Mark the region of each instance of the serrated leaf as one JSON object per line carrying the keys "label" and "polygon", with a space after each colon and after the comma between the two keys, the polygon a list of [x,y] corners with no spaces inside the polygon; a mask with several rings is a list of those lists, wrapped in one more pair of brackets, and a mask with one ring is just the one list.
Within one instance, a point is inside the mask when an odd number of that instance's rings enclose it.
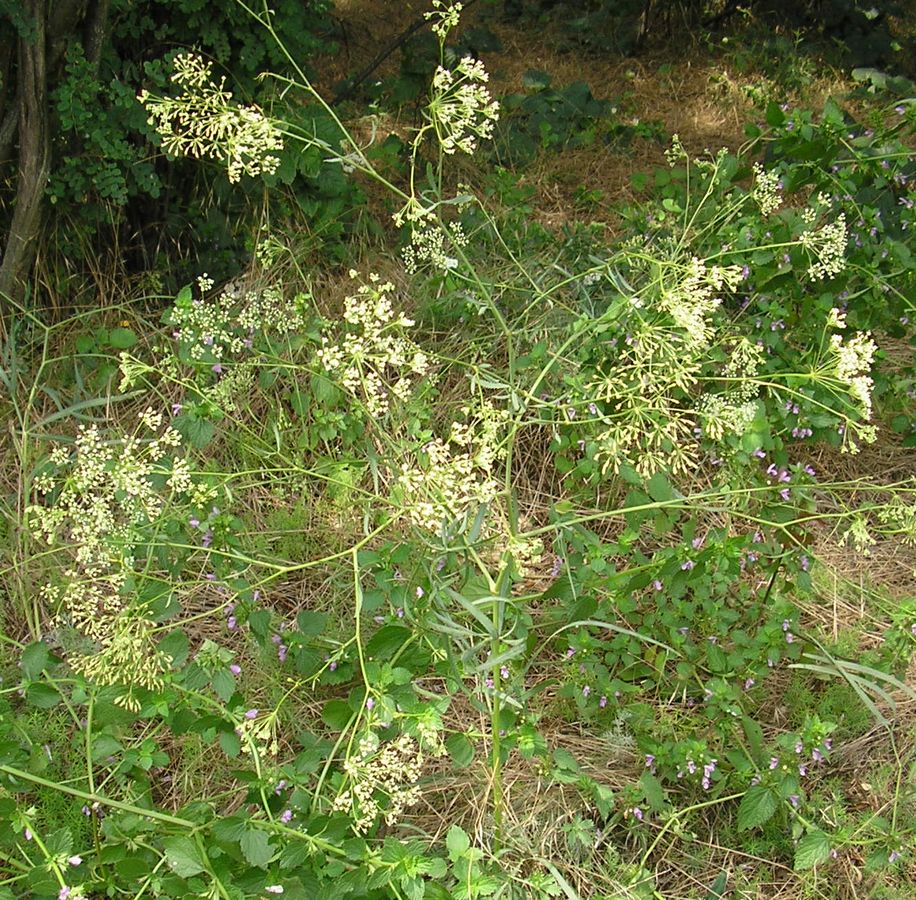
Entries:
{"label": "serrated leaf", "polygon": [[225,703],[230,699],[235,691],[236,685],[235,678],[228,672],[224,670],[217,670],[213,675],[211,683],[214,691],[221,700]]}
{"label": "serrated leaf", "polygon": [[661,810],[665,805],[665,793],[662,785],[658,778],[648,771],[644,770],[640,778],[640,783],[647,802],[653,810]]}
{"label": "serrated leaf", "polygon": [[274,855],[274,849],[270,844],[266,832],[253,828],[246,831],[240,841],[240,848],[245,858],[250,865],[260,868],[266,868]]}
{"label": "serrated leaf", "polygon": [[178,836],[165,839],[163,844],[168,865],[173,872],[180,877],[187,878],[205,871],[205,867],[202,861],[198,848],[193,840],[185,836]]}
{"label": "serrated leaf", "polygon": [[756,785],[749,788],[742,800],[738,810],[737,818],[738,830],[745,830],[762,825],[772,817],[778,806],[778,799],[772,791],[761,785]]}
{"label": "serrated leaf", "polygon": [[457,824],[453,824],[449,830],[446,839],[446,845],[450,859],[454,861],[458,859],[466,853],[470,847],[470,839],[466,832]]}
{"label": "serrated leaf", "polygon": [[110,330],[109,335],[109,345],[115,349],[124,350],[128,349],[136,344],[138,340],[136,333],[128,328],[118,327]]}
{"label": "serrated leaf", "polygon": [[470,764],[473,759],[474,753],[474,746],[470,739],[463,733],[457,733],[449,736],[445,742],[445,747],[457,768],[463,768]]}
{"label": "serrated leaf", "polygon": [[810,832],[800,839],[796,848],[794,863],[795,870],[800,871],[814,867],[829,858],[831,847],[828,835],[818,829]]}
{"label": "serrated leaf", "polygon": [[50,667],[53,655],[47,645],[39,641],[30,644],[23,649],[20,666],[26,678],[32,680],[36,679],[43,670]]}

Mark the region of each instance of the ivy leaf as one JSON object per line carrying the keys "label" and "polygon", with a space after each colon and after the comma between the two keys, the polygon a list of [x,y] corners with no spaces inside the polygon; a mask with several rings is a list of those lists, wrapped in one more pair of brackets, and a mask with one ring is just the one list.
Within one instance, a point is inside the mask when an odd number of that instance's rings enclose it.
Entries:
{"label": "ivy leaf", "polygon": [[165,853],[168,864],[172,871],[180,877],[187,878],[200,873],[205,870],[198,848],[193,840],[185,836],[178,836],[164,840]]}
{"label": "ivy leaf", "polygon": [[778,800],[772,791],[761,785],[756,785],[749,788],[740,804],[737,817],[738,830],[746,830],[763,824],[771,818],[778,806]]}
{"label": "ivy leaf", "polygon": [[829,858],[831,847],[828,835],[819,830],[814,830],[805,835],[799,842],[796,848],[794,863],[795,870],[800,871],[814,867]]}
{"label": "ivy leaf", "polygon": [[250,865],[263,869],[267,867],[273,857],[274,851],[269,842],[267,834],[263,831],[253,828],[246,831],[240,841],[240,848],[245,858]]}

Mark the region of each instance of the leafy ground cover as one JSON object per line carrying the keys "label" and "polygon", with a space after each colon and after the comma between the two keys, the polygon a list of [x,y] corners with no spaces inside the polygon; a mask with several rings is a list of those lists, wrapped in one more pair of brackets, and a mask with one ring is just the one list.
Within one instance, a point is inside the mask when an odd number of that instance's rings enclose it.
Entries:
{"label": "leafy ground cover", "polygon": [[[385,63],[363,96],[332,107],[340,57],[282,85],[297,101],[268,113],[226,97],[209,62],[187,51],[142,100],[165,152],[208,158],[244,187],[291,185],[302,157],[348,184],[325,186],[336,204],[357,196],[320,267],[315,232],[272,223],[252,237],[252,264],[220,285],[204,273],[177,293],[55,320],[21,309],[4,344],[3,587],[0,675],[0,897],[458,897],[909,897],[916,862],[913,652],[916,646],[913,328],[914,106],[911,83],[862,69],[852,78],[801,55],[775,63],[751,43],[699,48],[690,61],[644,55],[638,62],[546,55],[530,31],[434,2],[419,42]],[[353,36],[393,8],[356,3],[340,13]],[[295,112],[300,101],[322,111],[320,132]],[[251,10],[271,36],[270,15]]]}

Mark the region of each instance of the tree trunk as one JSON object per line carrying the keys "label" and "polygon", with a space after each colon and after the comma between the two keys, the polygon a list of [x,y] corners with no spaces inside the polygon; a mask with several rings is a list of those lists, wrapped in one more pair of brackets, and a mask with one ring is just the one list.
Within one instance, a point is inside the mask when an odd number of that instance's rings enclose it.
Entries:
{"label": "tree trunk", "polygon": [[47,100],[46,55],[46,0],[23,0],[24,11],[36,25],[34,43],[21,36],[18,41],[19,131],[19,172],[14,212],[0,270],[0,299],[21,300],[35,258],[42,219],[44,193],[50,170],[50,147]]}

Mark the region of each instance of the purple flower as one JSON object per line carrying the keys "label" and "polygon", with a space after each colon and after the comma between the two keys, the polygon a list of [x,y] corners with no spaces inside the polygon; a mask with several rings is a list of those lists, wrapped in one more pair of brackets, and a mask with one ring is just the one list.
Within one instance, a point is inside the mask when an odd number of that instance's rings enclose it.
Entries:
{"label": "purple flower", "polygon": [[237,676],[241,674],[241,667],[237,664],[232,664],[229,666],[229,670],[233,675]]}
{"label": "purple flower", "polygon": [[651,768],[654,766],[656,759],[655,755],[651,754],[646,754],[645,761],[645,768]]}
{"label": "purple flower", "polygon": [[212,346],[214,342],[213,336],[208,334],[202,337],[202,343],[206,346]]}
{"label": "purple flower", "polygon": [[576,652],[574,648],[570,647],[567,649],[566,656],[568,658],[572,658]]}
{"label": "purple flower", "polygon": [[694,549],[699,549],[703,544],[704,538],[700,536],[693,538],[691,544]]}
{"label": "purple flower", "polygon": [[237,627],[237,620],[235,616],[229,616],[226,623],[227,625],[227,629],[231,631],[235,630]]}
{"label": "purple flower", "polygon": [[171,411],[173,415],[178,415],[181,411],[183,407],[181,403],[176,403],[172,404]]}
{"label": "purple flower", "polygon": [[415,590],[415,595],[417,599],[421,599],[424,595],[424,591],[422,587],[418,586],[417,586]]}
{"label": "purple flower", "polygon": [[83,859],[78,855],[73,855],[68,858],[68,862],[70,866],[76,867],[81,866]]}
{"label": "purple flower", "polygon": [[764,450],[760,448],[757,449],[751,454],[755,457],[759,459],[763,459],[767,456]]}
{"label": "purple flower", "polygon": [[288,652],[288,647],[284,644],[280,644],[278,647],[278,659],[282,664],[286,660]]}
{"label": "purple flower", "polygon": [[223,371],[223,366],[219,363],[217,363],[212,366],[212,372],[216,374],[221,374]]}
{"label": "purple flower", "polygon": [[256,719],[259,713],[259,709],[253,708],[246,711],[243,717],[248,720]]}
{"label": "purple flower", "polygon": [[890,864],[895,863],[900,857],[900,853],[894,849],[889,855],[888,860]]}
{"label": "purple flower", "polygon": [[336,660],[332,660],[329,664],[328,669],[329,667],[329,671],[335,671],[338,666],[338,662]]}
{"label": "purple flower", "polygon": [[198,528],[200,524],[200,520],[194,516],[189,519],[189,525],[193,528]]}
{"label": "purple flower", "polygon": [[500,673],[501,677],[505,680],[510,677],[510,673],[508,667],[502,666],[500,669]]}
{"label": "purple flower", "polygon": [[691,560],[687,559],[681,566],[681,569],[685,571],[690,571],[695,567],[695,563]]}
{"label": "purple flower", "polygon": [[801,764],[798,768],[800,776],[805,777],[807,774],[807,764]]}
{"label": "purple flower", "polygon": [[372,710],[375,705],[375,701],[372,697],[368,697],[365,704],[367,710]]}
{"label": "purple flower", "polygon": [[779,758],[774,756],[770,758],[769,769],[774,770],[778,767],[779,763]]}
{"label": "purple flower", "polygon": [[285,809],[279,818],[282,823],[287,824],[292,820],[293,814],[290,809]]}
{"label": "purple flower", "polygon": [[642,822],[644,818],[644,815],[642,811],[639,807],[635,807],[631,810],[633,815],[638,821]]}
{"label": "purple flower", "polygon": [[562,568],[564,561],[563,557],[559,556],[555,557],[550,573],[549,578],[554,579],[558,577]]}
{"label": "purple flower", "polygon": [[60,888],[58,896],[58,900],[67,900],[70,896],[71,892],[71,888],[65,885]]}
{"label": "purple flower", "polygon": [[790,501],[791,492],[789,488],[783,488],[779,493],[781,498],[785,501]]}
{"label": "purple flower", "polygon": [[487,677],[484,682],[486,688],[491,689],[494,687],[494,682],[492,678],[493,677]]}
{"label": "purple flower", "polygon": [[819,748],[815,747],[812,751],[812,759],[816,762],[821,762],[824,760],[824,756]]}
{"label": "purple flower", "polygon": [[590,686],[586,685],[585,685],[582,690],[583,697],[588,698],[591,692],[591,690]]}
{"label": "purple flower", "polygon": [[208,529],[204,534],[202,538],[202,546],[205,548],[209,548],[212,543],[213,537],[213,531]]}
{"label": "purple flower", "polygon": [[744,683],[744,689],[749,690],[755,685],[755,681],[752,677],[748,677]]}
{"label": "purple flower", "polygon": [[788,799],[789,799],[793,807],[798,808],[800,800],[799,795],[795,794],[791,794]]}
{"label": "purple flower", "polygon": [[653,580],[653,586],[655,591],[659,591],[663,590],[663,583],[658,579]]}

